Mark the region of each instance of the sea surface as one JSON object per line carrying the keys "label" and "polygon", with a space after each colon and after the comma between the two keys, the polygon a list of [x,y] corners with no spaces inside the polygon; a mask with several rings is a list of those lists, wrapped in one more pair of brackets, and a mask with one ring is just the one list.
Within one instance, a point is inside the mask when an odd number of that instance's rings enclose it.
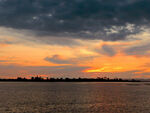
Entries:
{"label": "sea surface", "polygon": [[75,82],[65,83],[61,82],[61,83],[38,82],[37,82],[0,82],[0,113],[150,113],[150,83],[139,82],[139,83],[115,83],[91,82],[93,83],[87,82]]}

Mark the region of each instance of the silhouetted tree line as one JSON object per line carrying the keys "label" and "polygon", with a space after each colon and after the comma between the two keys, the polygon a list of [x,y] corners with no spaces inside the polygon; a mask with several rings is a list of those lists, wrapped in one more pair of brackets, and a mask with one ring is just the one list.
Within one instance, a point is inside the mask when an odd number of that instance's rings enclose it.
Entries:
{"label": "silhouetted tree line", "polygon": [[30,79],[19,77],[15,79],[0,79],[0,81],[23,81],[27,82],[25,81],[30,82],[30,81],[34,82],[140,82],[139,80],[131,79],[126,79],[116,78],[112,79],[105,77],[90,78],[47,78],[49,77],[45,78],[40,77],[36,76],[38,77],[31,77]]}

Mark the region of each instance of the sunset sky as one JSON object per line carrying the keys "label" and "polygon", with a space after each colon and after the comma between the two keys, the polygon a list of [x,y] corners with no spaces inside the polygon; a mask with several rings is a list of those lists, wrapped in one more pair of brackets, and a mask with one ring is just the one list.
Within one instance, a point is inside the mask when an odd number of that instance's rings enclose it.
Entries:
{"label": "sunset sky", "polygon": [[150,78],[150,6],[150,0],[0,0],[0,78],[26,77],[36,76],[38,75],[44,77],[95,77],[104,77],[104,76],[112,78],[116,77],[127,78]]}

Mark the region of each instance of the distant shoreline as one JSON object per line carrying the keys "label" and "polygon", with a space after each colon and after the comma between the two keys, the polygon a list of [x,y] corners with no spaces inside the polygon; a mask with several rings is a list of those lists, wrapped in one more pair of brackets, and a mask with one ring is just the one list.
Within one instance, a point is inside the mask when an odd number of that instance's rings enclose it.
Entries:
{"label": "distant shoreline", "polygon": [[[74,82],[75,83],[80,82],[84,82],[82,83],[87,82],[91,83],[94,82],[92,83],[96,82],[103,83],[101,82],[108,83],[119,82],[117,83],[122,82],[134,82],[132,81],[68,81],[70,82],[66,81],[0,81],[1,82],[43,82],[47,83],[45,82],[54,83],[69,83]],[[133,81],[136,82],[150,82],[150,81]]]}
{"label": "distant shoreline", "polygon": [[41,77],[37,77],[39,76],[35,77],[31,77],[30,79],[24,78],[19,77],[15,79],[0,79],[0,82],[141,82],[140,80],[130,79],[125,79],[117,78],[111,79],[106,77],[100,78],[101,77],[93,78],[48,78],[48,77],[45,79]]}

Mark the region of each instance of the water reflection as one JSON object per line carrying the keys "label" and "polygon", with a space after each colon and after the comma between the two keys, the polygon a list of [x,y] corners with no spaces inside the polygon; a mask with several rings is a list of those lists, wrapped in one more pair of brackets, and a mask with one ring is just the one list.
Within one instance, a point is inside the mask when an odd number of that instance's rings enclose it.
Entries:
{"label": "water reflection", "polygon": [[60,112],[63,113],[69,113],[105,113],[149,113],[150,111],[150,91],[149,89],[150,87],[148,83],[90,83],[86,82],[88,83],[0,83],[0,113],[13,113],[11,112],[20,113],[24,112],[31,113],[51,113],[49,112],[56,113]]}

